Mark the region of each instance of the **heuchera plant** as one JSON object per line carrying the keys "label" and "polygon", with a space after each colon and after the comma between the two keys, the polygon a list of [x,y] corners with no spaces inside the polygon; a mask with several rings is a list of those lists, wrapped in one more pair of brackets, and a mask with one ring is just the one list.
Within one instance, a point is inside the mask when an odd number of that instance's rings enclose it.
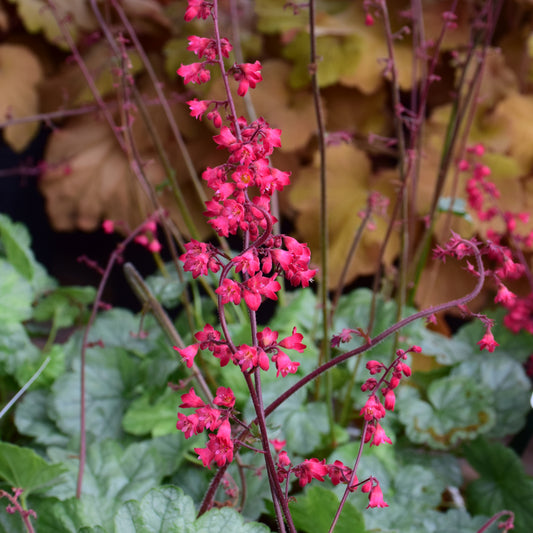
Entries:
{"label": "heuchera plant", "polygon": [[[280,340],[279,333],[267,327],[258,331],[256,314],[264,298],[276,301],[281,285],[277,278],[284,278],[293,286],[308,287],[316,273],[310,266],[310,251],[306,245],[287,235],[273,233],[274,218],[271,212],[271,199],[274,192],[283,190],[290,182],[290,173],[272,167],[269,158],[275,149],[281,146],[281,130],[273,128],[261,117],[249,124],[244,117],[237,117],[230,87],[231,78],[238,82],[238,95],[242,97],[262,79],[260,62],[236,64],[228,68],[224,62],[232,48],[229,41],[218,34],[217,2],[190,0],[184,20],[213,18],[215,38],[190,37],[188,49],[203,61],[181,66],[177,71],[186,83],[205,83],[211,79],[210,66],[219,65],[226,91],[226,101],[192,100],[188,102],[191,116],[201,119],[205,114],[219,131],[213,138],[218,148],[228,151],[228,162],[203,171],[203,178],[214,193],[205,213],[215,231],[222,237],[244,232],[243,252],[232,257],[212,245],[194,240],[185,245],[186,251],[180,258],[194,278],[219,273],[217,293],[221,332],[208,323],[195,337],[198,342],[183,348],[175,347],[190,368],[199,350],[209,351],[224,366],[230,363],[240,367],[254,405],[273,500],[280,529],[295,531],[288,507],[288,485],[291,474],[298,478],[301,488],[313,480],[323,481],[328,475],[334,484],[345,483],[351,492],[358,487],[369,495],[369,507],[386,507],[378,480],[373,477],[359,482],[356,473],[357,465],[352,469],[337,461],[331,466],[316,458],[306,459],[298,465],[293,465],[281,442],[269,443],[261,390],[261,373],[274,364],[279,378],[297,372],[299,365],[284,350],[304,351],[303,336],[294,328],[291,335]],[[203,389],[207,402],[198,396],[193,388],[182,396],[181,408],[195,409],[192,414],[179,413],[177,427],[187,438],[206,431],[209,439],[205,448],[194,448],[205,467],[224,466],[231,462],[243,436],[236,436],[237,428],[247,427],[234,412],[235,397],[231,388],[219,387],[213,399],[207,387]],[[393,363],[388,367],[374,360],[367,365],[371,374],[383,373],[381,379],[369,378],[362,388],[371,393],[361,413],[365,421],[362,440],[376,446],[384,442],[391,443],[379,422],[394,405],[394,391],[403,375],[410,376],[410,367],[403,362],[408,355],[400,349]],[[240,305],[241,300],[245,301],[249,313],[251,344],[235,345],[227,328],[225,305]],[[410,351],[420,351],[420,347],[412,347]]]}
{"label": "heuchera plant", "polygon": [[[300,488],[314,480],[323,481],[328,477],[333,485],[346,484],[346,489],[330,529],[334,529],[348,495],[359,488],[369,496],[367,508],[387,507],[379,481],[373,476],[363,480],[358,480],[357,471],[365,442],[375,446],[392,443],[381,424],[386,412],[395,409],[395,391],[403,377],[412,375],[406,360],[409,352],[421,352],[420,346],[412,346],[407,350],[397,349],[395,359],[388,365],[372,360],[365,365],[371,376],[361,386],[369,395],[360,412],[363,422],[359,451],[352,468],[337,460],[332,465],[314,456],[294,465],[284,447],[286,442],[269,438],[265,417],[293,392],[324,371],[352,356],[361,353],[417,318],[433,317],[436,312],[455,305],[468,312],[464,304],[478,294],[485,277],[481,256],[485,253],[507,258],[505,249],[499,245],[465,241],[455,234],[445,248],[437,248],[435,255],[443,259],[448,256],[460,259],[468,255],[475,256],[477,267],[468,264],[468,268],[479,280],[473,292],[461,299],[428,309],[401,321],[373,339],[363,334],[366,344],[331,360],[304,378],[273,404],[265,408],[262,395],[262,375],[273,363],[280,378],[298,372],[299,364],[286,350],[302,353],[306,349],[302,335],[294,328],[290,336],[279,339],[279,333],[267,327],[259,331],[256,314],[264,299],[277,300],[283,278],[293,286],[308,287],[317,271],[310,267],[310,251],[308,246],[287,235],[274,233],[275,218],[271,209],[272,196],[290,184],[290,173],[273,167],[270,160],[273,151],[281,146],[281,130],[271,127],[262,117],[250,122],[237,115],[230,85],[234,81],[238,83],[237,93],[242,98],[262,80],[260,62],[225,65],[233,45],[219,33],[217,1],[189,0],[184,20],[213,19],[214,38],[190,36],[188,50],[196,54],[200,61],[181,66],[177,71],[185,83],[202,84],[211,80],[211,67],[219,67],[226,95],[223,101],[193,99],[187,102],[193,118],[210,120],[219,133],[213,137],[218,149],[228,151],[226,163],[204,170],[202,177],[214,192],[205,212],[213,229],[222,237],[243,233],[242,252],[232,256],[211,244],[193,240],[185,245],[185,253],[179,258],[194,278],[218,274],[217,293],[220,330],[209,324],[195,334],[196,343],[183,347],[174,346],[189,368],[194,368],[203,398],[192,388],[181,396],[181,409],[194,410],[188,414],[179,411],[177,427],[187,438],[205,432],[208,439],[206,445],[194,449],[206,468],[219,467],[200,510],[200,514],[211,507],[215,491],[221,482],[225,471],[245,442],[252,432],[252,424],[257,425],[261,446],[256,452],[263,454],[274,507],[280,531],[296,531],[289,508],[289,484],[291,476],[297,477]],[[211,352],[222,368],[230,363],[239,367],[246,382],[257,418],[250,424],[240,419],[235,407],[235,395],[231,388],[220,386],[214,398],[194,364],[199,350]],[[227,325],[225,306],[241,304],[243,299],[248,311],[251,339],[249,344],[235,344]],[[486,325],[486,333],[479,342],[480,348],[492,352],[497,345],[491,332],[492,321],[483,315],[476,315]],[[349,341],[353,332],[361,336],[361,330],[345,330],[332,338],[332,346]],[[476,167],[471,198],[486,173]],[[467,161],[459,163],[462,170],[470,168]],[[500,289],[498,298],[509,300]]]}

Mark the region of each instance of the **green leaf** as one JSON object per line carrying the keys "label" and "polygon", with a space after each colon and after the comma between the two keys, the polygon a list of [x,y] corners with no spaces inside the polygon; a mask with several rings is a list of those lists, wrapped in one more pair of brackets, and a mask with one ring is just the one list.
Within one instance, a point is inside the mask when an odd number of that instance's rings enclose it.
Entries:
{"label": "green leaf", "polygon": [[22,276],[29,280],[33,279],[35,259],[30,248],[31,240],[28,230],[22,224],[13,222],[6,215],[0,214],[0,238],[8,260]]}
{"label": "green leaf", "polygon": [[225,507],[221,509],[213,509],[200,517],[196,522],[194,526],[194,533],[223,533],[232,532],[239,533],[266,533],[271,531],[266,525],[255,522],[251,522],[245,523],[243,517],[236,510]]}
{"label": "green leaf", "polygon": [[114,523],[116,533],[154,533],[158,532],[173,533],[263,533],[270,531],[265,525],[256,523],[245,523],[242,516],[235,510],[227,508],[211,510],[196,520],[196,511],[192,499],[183,493],[180,488],[172,486],[163,486],[149,491],[140,501],[129,501],[122,505],[117,514]]}
{"label": "green leaf", "polygon": [[[526,361],[531,353],[532,335],[524,331],[514,333],[504,326],[504,318],[507,312],[506,309],[490,310],[489,316],[495,320],[495,325],[492,329],[493,336],[500,346],[496,347],[495,353],[499,355],[506,355],[522,363]],[[471,353],[480,353],[477,343],[483,336],[485,332],[485,327],[478,321],[474,321],[461,328],[456,336],[457,339],[464,342],[472,347]]]}
{"label": "green leaf", "polygon": [[[119,437],[123,436],[122,425],[122,417],[130,403],[130,399],[137,384],[142,382],[142,375],[139,375],[136,360],[124,350],[117,348],[104,348],[96,347],[88,349],[86,353],[85,375],[86,395],[86,413],[87,433],[100,440]],[[53,395],[51,409],[51,415],[62,432],[68,435],[75,435],[79,434],[80,400],[80,361],[75,360],[73,369],[57,379],[52,388]]]}
{"label": "green leaf", "polygon": [[124,430],[133,435],[144,435],[150,433],[155,437],[176,433],[176,427],[178,406],[180,402],[179,395],[167,388],[161,396],[157,398],[155,402],[151,402],[151,395],[146,393],[131,404],[124,417],[122,423]]}
{"label": "green leaf", "polygon": [[11,487],[23,489],[25,498],[29,494],[44,488],[57,479],[65,469],[62,465],[58,464],[51,465],[29,448],[25,448],[4,442],[0,442],[0,478],[4,479]]}
{"label": "green leaf", "polygon": [[488,357],[483,354],[477,354],[453,369],[451,376],[468,376],[490,391],[490,404],[496,415],[496,419],[493,429],[487,433],[487,436],[501,437],[518,432],[524,425],[527,414],[531,408],[530,404],[531,386],[529,379],[526,375],[522,365],[517,361],[506,355],[495,353]]}
{"label": "green leaf", "polygon": [[66,446],[70,438],[60,432],[60,431],[49,415],[48,410],[50,403],[51,393],[43,390],[36,390],[25,394],[23,398],[18,404],[15,413],[15,424],[19,432],[24,435],[35,437],[35,443],[47,446]]}
{"label": "green leaf", "polygon": [[36,523],[38,533],[67,533],[78,532],[83,528],[93,532],[104,531],[101,527],[103,518],[106,514],[102,512],[109,504],[102,498],[91,495],[83,494],[81,500],[73,497],[63,501],[53,498],[47,498],[36,501],[34,508],[37,513],[38,519]]}
{"label": "green leaf", "polygon": [[256,0],[254,4],[255,12],[258,18],[258,30],[262,33],[281,33],[296,28],[304,29],[308,24],[308,15],[305,10],[300,10],[296,15],[291,7],[286,4],[285,0]]}
{"label": "green leaf", "polygon": [[515,525],[516,531],[533,531],[533,509],[531,505],[533,498],[533,480],[525,473],[521,461],[512,450],[497,442],[490,442],[482,437],[465,447],[465,455],[471,466],[482,476],[468,485],[466,492],[468,507],[473,513],[478,514],[482,513],[490,516],[502,510],[512,510],[515,514]]}
{"label": "green leaf", "polygon": [[410,387],[401,387],[398,396],[397,409],[400,421],[406,426],[407,435],[412,442],[426,444],[436,449],[447,449],[454,446],[463,440],[471,440],[480,434],[489,430],[494,424],[495,414],[490,405],[490,391],[472,379],[462,376],[449,376],[433,381],[427,390],[428,401],[423,401],[417,391]]}
{"label": "green leaf", "polygon": [[[96,442],[88,447],[86,464],[83,481],[83,494],[101,498],[107,502],[102,511],[102,515],[109,519],[113,518],[117,505],[130,499],[136,499],[141,497],[151,488],[158,485],[163,477],[167,472],[168,462],[150,441],[135,443],[125,447],[116,441],[108,440],[101,442]],[[75,493],[79,461],[69,451],[56,448],[50,448],[47,453],[55,461],[64,463],[68,470],[63,476],[62,483],[49,490],[47,494],[63,499],[67,499]],[[106,528],[106,523],[102,520],[101,524]]]}
{"label": "green leaf", "polygon": [[[23,325],[18,321],[10,322],[0,321],[0,368],[2,372],[11,375],[19,374],[21,367],[25,365],[32,366],[36,364],[39,359],[40,354],[39,350],[31,341]],[[25,381],[18,380],[19,385],[23,385]],[[36,369],[41,365],[36,365]]]}
{"label": "green leaf", "polygon": [[185,495],[178,487],[161,487],[149,491],[140,502],[130,501],[121,506],[114,520],[115,531],[122,533],[149,533],[153,532],[178,533],[193,533],[193,528],[196,512],[191,498]]}
{"label": "green leaf", "polygon": [[309,403],[305,403],[289,413],[285,411],[283,415],[284,420],[279,420],[273,413],[272,418],[273,423],[279,422],[283,428],[283,434],[287,442],[287,449],[297,451],[299,455],[306,455],[318,448],[321,443],[321,437],[328,432],[328,427],[327,407],[325,403],[321,402],[313,402]]}
{"label": "green leaf", "polygon": [[52,321],[55,328],[64,328],[72,326],[87,311],[86,306],[93,302],[96,292],[94,288],[89,286],[83,287],[73,287],[59,287],[55,289],[41,298],[34,309],[34,318],[38,321]]}
{"label": "green leaf", "polygon": [[10,263],[0,258],[0,293],[2,297],[0,299],[0,323],[22,322],[32,317],[32,307],[33,293],[31,285],[28,280],[21,275]]}
{"label": "green leaf", "polygon": [[[338,497],[331,491],[321,486],[312,486],[302,495],[298,495],[295,502],[290,503],[290,509],[296,528],[307,533],[315,533],[319,531],[328,531],[339,505],[340,501]],[[348,501],[344,506],[341,514],[335,529],[335,533],[352,533],[356,531],[361,533],[365,533],[363,514]]]}
{"label": "green leaf", "polygon": [[35,373],[43,363],[46,358],[50,356],[50,361],[42,372],[33,386],[35,388],[46,388],[51,386],[55,379],[64,373],[65,369],[65,353],[62,345],[54,345],[45,353],[41,353],[39,358],[33,361],[28,360],[23,362],[17,369],[15,373],[17,381],[21,386],[27,382]]}
{"label": "green leaf", "polygon": [[167,274],[165,275],[159,273],[146,277],[146,283],[159,302],[164,306],[170,309],[175,307],[180,304],[180,298],[184,290],[193,276],[182,274],[183,281],[181,281],[173,263],[165,264]]}

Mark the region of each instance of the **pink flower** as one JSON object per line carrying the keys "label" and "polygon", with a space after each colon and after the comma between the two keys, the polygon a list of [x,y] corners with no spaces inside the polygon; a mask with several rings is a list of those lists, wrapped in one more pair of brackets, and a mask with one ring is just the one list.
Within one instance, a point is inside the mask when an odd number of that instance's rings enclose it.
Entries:
{"label": "pink flower", "polygon": [[277,370],[276,376],[279,377],[280,373],[284,378],[290,373],[296,373],[300,364],[299,362],[295,362],[290,359],[284,352],[280,351],[273,358],[273,362],[275,362]]}
{"label": "pink flower", "polygon": [[195,18],[203,19],[205,20],[211,14],[212,4],[208,3],[203,0],[188,0],[188,6],[185,12],[184,17],[185,21],[189,22]]}
{"label": "pink flower", "polygon": [[386,413],[385,414],[385,409],[375,394],[372,394],[368,399],[364,406],[359,413],[363,416],[366,421],[376,420],[384,417]]}
{"label": "pink flower", "polygon": [[283,448],[286,444],[286,440],[272,439],[269,442],[272,444],[276,452],[279,454]]}
{"label": "pink flower", "polygon": [[108,219],[105,219],[102,224],[102,228],[105,233],[110,234],[114,232],[115,230],[115,226],[113,221]]}
{"label": "pink flower", "polygon": [[201,84],[206,82],[210,80],[210,71],[205,68],[204,63],[193,63],[188,65],[181,65],[177,72],[178,75],[184,78],[184,83],[186,84],[190,82],[197,84]]}
{"label": "pink flower", "polygon": [[387,443],[392,444],[391,438],[387,437],[387,436],[385,432],[379,423],[377,423],[375,429],[373,433],[373,438],[371,444],[370,442],[370,446],[374,445],[377,446],[383,443],[383,442]]}
{"label": "pink flower", "polygon": [[328,475],[328,470],[325,464],[325,458],[321,461],[315,458],[305,459],[303,463],[298,466],[294,469],[294,474],[299,480],[300,487],[304,487],[306,484],[310,483],[313,478],[319,481],[324,481],[324,476]]}
{"label": "pink flower", "polygon": [[194,388],[191,388],[188,393],[183,394],[181,397],[182,403],[179,407],[182,408],[189,408],[204,407],[206,404],[200,397],[195,394]]}
{"label": "pink flower", "polygon": [[215,291],[215,292],[221,296],[221,300],[222,304],[226,304],[232,301],[235,305],[239,305],[241,298],[241,289],[240,285],[236,282],[227,278],[225,278],[222,283]]}
{"label": "pink flower", "polygon": [[501,303],[506,306],[511,306],[515,303],[516,299],[516,295],[509,290],[504,284],[500,284],[498,291],[494,300],[496,304],[497,303]]}
{"label": "pink flower", "polygon": [[177,429],[183,432],[186,439],[189,439],[192,435],[200,433],[201,431],[198,427],[198,418],[195,413],[187,416],[182,413],[178,413],[178,421],[176,425]]}
{"label": "pink flower", "polygon": [[261,65],[259,61],[255,61],[253,64],[249,63],[237,64],[235,65],[233,74],[235,80],[241,82],[239,83],[238,92],[239,96],[244,96],[247,92],[249,88],[255,88],[256,84],[262,81],[261,70]]}
{"label": "pink flower", "polygon": [[[337,460],[331,465],[327,465],[328,475],[330,477],[332,484],[336,486],[340,483],[348,481],[351,475],[351,470],[348,466],[347,468],[341,461]],[[357,477],[354,481],[357,483]]]}
{"label": "pink flower", "polygon": [[395,394],[393,390],[388,390],[385,395],[384,405],[385,409],[390,410],[394,410],[395,402],[395,398],[396,400]]}
{"label": "pink flower", "polygon": [[218,409],[206,405],[206,406],[197,409],[196,414],[198,418],[198,426],[202,432],[204,428],[210,429],[212,431],[222,424],[220,419],[221,413]]}
{"label": "pink flower", "polygon": [[292,331],[292,335],[283,339],[279,343],[279,345],[287,349],[292,349],[302,354],[306,348],[306,345],[302,344],[303,336],[302,334],[296,332],[296,327],[294,327]]}
{"label": "pink flower", "polygon": [[266,353],[263,349],[242,344],[233,356],[235,362],[240,365],[242,371],[255,368],[258,366],[265,371],[268,370],[270,361]]}
{"label": "pink flower", "polygon": [[187,101],[190,109],[190,115],[197,119],[201,119],[211,103],[210,101],[206,100],[199,100],[195,98],[193,100]]}
{"label": "pink flower", "polygon": [[480,346],[480,350],[486,349],[490,352],[494,352],[495,347],[500,346],[495,340],[492,333],[490,328],[487,328],[485,334],[482,338],[477,344]]}
{"label": "pink flower", "polygon": [[161,251],[162,247],[161,243],[156,239],[153,239],[148,245],[147,247],[150,252],[154,253],[158,253]]}
{"label": "pink flower", "polygon": [[369,495],[369,504],[366,509],[378,507],[382,508],[384,507],[388,507],[388,504],[384,500],[382,491],[378,483],[376,481],[376,485],[371,488]]}
{"label": "pink flower", "polygon": [[199,344],[193,344],[183,349],[177,348],[179,347],[173,346],[173,347],[182,357],[185,361],[188,368],[191,368],[193,365],[194,359],[198,352]]}
{"label": "pink flower", "polygon": [[218,341],[220,340],[221,334],[216,330],[209,324],[206,324],[201,332],[196,332],[195,337],[200,343],[200,350],[206,350],[213,351],[217,345]]}
{"label": "pink flower", "polygon": [[259,344],[262,348],[266,349],[270,347],[276,343],[278,336],[278,332],[274,331],[267,327],[266,327],[260,332],[258,332],[257,336]]}
{"label": "pink flower", "polygon": [[216,392],[216,395],[213,401],[214,404],[224,407],[231,408],[235,405],[235,397],[233,392],[231,388],[219,387]]}
{"label": "pink flower", "polygon": [[202,275],[207,275],[209,271],[216,273],[221,268],[215,256],[216,251],[215,251],[208,245],[197,241],[193,239],[191,242],[185,244],[186,253],[181,255],[179,258],[184,264],[184,270],[192,273],[193,278],[196,278]]}
{"label": "pink flower", "polygon": [[253,275],[259,271],[260,265],[256,250],[252,249],[248,250],[242,254],[235,257],[231,260],[236,263],[235,270],[237,272],[242,272],[246,274]]}
{"label": "pink flower", "polygon": [[367,362],[366,367],[369,371],[371,375],[377,374],[381,372],[385,367],[381,362],[373,360]]}

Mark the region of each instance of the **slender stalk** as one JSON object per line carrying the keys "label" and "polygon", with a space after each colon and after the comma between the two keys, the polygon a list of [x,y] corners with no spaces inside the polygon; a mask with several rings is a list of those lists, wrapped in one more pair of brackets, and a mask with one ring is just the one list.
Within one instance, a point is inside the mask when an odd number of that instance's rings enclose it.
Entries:
{"label": "slender stalk", "polygon": [[477,271],[479,275],[478,280],[474,288],[471,292],[464,296],[441,304],[435,305],[413,314],[397,322],[359,347],[333,358],[316,369],[304,377],[276,399],[265,410],[266,417],[270,414],[291,396],[311,381],[331,368],[376,346],[390,336],[416,320],[425,318],[430,316],[457,306],[463,305],[469,302],[479,295],[484,284],[485,278],[485,272],[480,253],[475,245],[466,240],[461,240],[461,242],[470,247],[474,254],[477,266]]}
{"label": "slender stalk", "polygon": [[[131,263],[126,263],[123,268],[126,279],[141,302],[149,307],[152,311],[157,321],[172,343],[180,348],[185,348],[186,345],[161,305],[157,300],[148,286],[144,281],[140,274]],[[212,402],[213,396],[200,370],[193,360],[191,368],[194,376],[208,401]]]}
{"label": "slender stalk", "polygon": [[[310,55],[310,62],[309,69],[311,76],[312,90],[317,127],[319,156],[320,210],[320,269],[319,286],[322,320],[322,342],[319,360],[319,364],[329,361],[331,357],[331,349],[329,341],[330,333],[329,299],[328,294],[328,286],[329,268],[328,264],[329,232],[327,197],[327,165],[325,120],[320,97],[320,89],[318,79],[318,64],[316,28],[316,0],[309,0]],[[334,430],[334,420],[331,377],[329,374],[326,378],[326,404],[328,408],[328,419],[331,441],[335,447],[336,438]]]}
{"label": "slender stalk", "polygon": [[82,487],[86,456],[86,417],[85,378],[86,354],[87,350],[89,333],[96,317],[103,294],[104,289],[107,284],[113,267],[119,259],[127,245],[133,241],[136,236],[144,231],[145,222],[143,222],[125,239],[119,244],[111,254],[101,278],[88,322],[83,334],[80,360],[80,437],[79,462],[76,491],[76,497],[79,499],[82,493]]}
{"label": "slender stalk", "polygon": [[29,388],[33,383],[40,375],[44,370],[51,360],[50,356],[47,356],[46,358],[38,369],[33,375],[15,395],[11,399],[4,407],[0,412],[0,420],[9,410]]}

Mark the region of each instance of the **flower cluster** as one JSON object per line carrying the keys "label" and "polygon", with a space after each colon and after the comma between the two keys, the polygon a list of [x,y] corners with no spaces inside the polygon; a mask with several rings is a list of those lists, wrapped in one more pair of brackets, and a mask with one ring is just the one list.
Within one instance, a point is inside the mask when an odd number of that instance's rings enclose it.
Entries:
{"label": "flower cluster", "polygon": [[369,503],[367,508],[380,507],[388,507],[388,504],[384,501],[382,492],[378,482],[373,476],[360,482],[351,468],[343,464],[340,460],[336,460],[331,464],[326,464],[325,460],[319,460],[315,458],[307,459],[294,467],[286,451],[282,450],[284,442],[275,443],[271,441],[278,455],[276,464],[278,480],[281,484],[287,481],[292,473],[298,480],[300,487],[304,487],[314,479],[322,483],[328,477],[334,486],[341,484],[347,485],[350,492],[355,492],[359,486],[362,492],[369,493]]}
{"label": "flower cluster", "polygon": [[177,429],[181,430],[187,439],[206,430],[210,430],[209,440],[205,448],[194,448],[204,466],[210,468],[212,463],[216,463],[219,467],[232,461],[234,445],[231,435],[231,429],[229,418],[236,399],[231,388],[219,387],[213,402],[218,408],[206,404],[196,393],[193,388],[181,396],[180,408],[194,408],[195,412],[189,415],[178,413]]}
{"label": "flower cluster", "polygon": [[[490,240],[487,244],[487,253],[489,257],[496,265],[494,269],[487,273],[494,279],[496,290],[495,303],[499,303],[507,309],[508,313],[504,319],[505,326],[513,332],[517,332],[523,329],[533,333],[533,293],[521,299],[504,284],[504,280],[514,280],[520,278],[525,272],[524,265],[513,260],[513,255],[510,248],[502,243],[509,242],[516,248],[533,246],[533,230],[526,234],[521,234],[518,229],[520,223],[524,224],[529,221],[530,214],[526,212],[503,211],[496,202],[500,197],[500,192],[493,182],[487,181],[492,172],[489,167],[476,161],[485,154],[484,145],[478,144],[467,149],[470,160],[464,159],[458,162],[459,170],[471,173],[471,177],[467,180],[466,187],[468,205],[481,221],[490,221],[498,217],[503,221],[504,232],[499,232],[492,228],[486,232]],[[490,329],[480,343],[481,348],[487,347],[488,351],[493,351],[495,344]]]}
{"label": "flower cluster", "polygon": [[[396,398],[394,390],[398,387],[403,376],[411,376],[411,368],[404,362],[407,358],[408,352],[420,353],[422,349],[418,346],[412,346],[407,350],[397,349],[395,360],[388,367],[378,361],[372,360],[367,362],[366,367],[371,375],[383,374],[379,381],[373,377],[366,380],[361,387],[363,392],[370,392],[370,395],[360,412],[360,414],[367,423],[364,438],[364,442],[377,446],[385,442],[385,443],[393,444],[378,421],[386,415],[387,410],[392,411],[394,409]],[[377,393],[379,390],[383,398],[383,404],[380,400]]]}

